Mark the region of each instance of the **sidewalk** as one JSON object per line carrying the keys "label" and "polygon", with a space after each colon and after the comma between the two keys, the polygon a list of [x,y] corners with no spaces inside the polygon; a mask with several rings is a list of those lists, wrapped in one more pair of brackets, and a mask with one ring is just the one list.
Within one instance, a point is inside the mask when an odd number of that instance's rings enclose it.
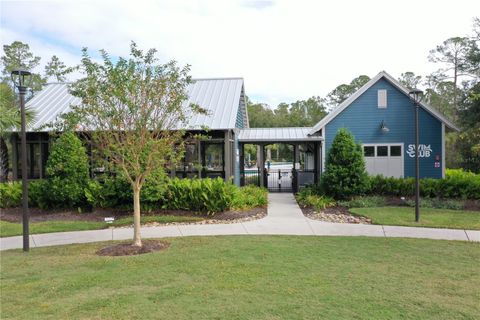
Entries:
{"label": "sidewalk", "polygon": [[[280,193],[276,194],[272,193],[269,198],[268,216],[263,219],[233,224],[187,225],[177,225],[142,228],[141,233],[143,238],[153,238],[195,236],[230,235],[297,235],[320,236],[357,236],[421,238],[480,242],[480,231],[474,230],[450,229],[411,227],[354,224],[331,223],[308,219],[303,215],[292,194]],[[133,238],[133,228],[116,228],[113,229],[37,234],[30,236],[30,244],[32,248],[38,247],[115,240],[125,240]],[[5,250],[17,248],[22,248],[22,236],[0,238],[0,250]]]}

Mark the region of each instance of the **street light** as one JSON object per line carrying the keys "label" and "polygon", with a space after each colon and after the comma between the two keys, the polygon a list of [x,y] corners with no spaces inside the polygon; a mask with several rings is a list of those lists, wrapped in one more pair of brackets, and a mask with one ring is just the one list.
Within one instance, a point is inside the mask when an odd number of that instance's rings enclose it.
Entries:
{"label": "street light", "polygon": [[423,91],[419,89],[413,89],[408,93],[414,105],[415,109],[415,171],[416,169],[415,178],[415,221],[419,222],[420,217],[419,202],[420,195],[419,176],[419,106],[423,95]]}
{"label": "street light", "polygon": [[25,104],[25,96],[27,89],[31,84],[32,76],[30,72],[25,70],[15,70],[11,72],[11,78],[16,88],[18,89],[20,98],[21,120],[21,146],[22,178],[22,205],[23,241],[23,251],[29,251],[29,222],[28,199],[27,163],[26,133]]}

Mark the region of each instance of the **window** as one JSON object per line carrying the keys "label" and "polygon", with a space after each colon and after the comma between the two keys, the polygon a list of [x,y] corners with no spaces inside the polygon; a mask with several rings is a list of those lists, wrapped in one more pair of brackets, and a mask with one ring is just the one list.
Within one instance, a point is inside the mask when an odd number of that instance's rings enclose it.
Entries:
{"label": "window", "polygon": [[401,156],[401,146],[390,146],[390,156],[392,156],[393,158],[393,156],[397,157]]}
{"label": "window", "polygon": [[387,108],[387,90],[383,89],[377,91],[378,97],[378,108]]}
{"label": "window", "polygon": [[[45,175],[45,168],[49,150],[48,149],[48,143],[43,143],[27,142],[27,179],[34,179],[43,178]],[[17,143],[17,161],[18,165],[17,170],[17,177],[20,178],[22,177],[21,148],[21,144]]]}
{"label": "window", "polygon": [[373,146],[364,146],[364,156],[367,157],[374,157],[375,155],[375,150]]}
{"label": "window", "polygon": [[388,146],[377,146],[377,157],[388,156]]}
{"label": "window", "polygon": [[223,144],[221,143],[217,143],[215,144],[205,144],[205,153],[204,164],[206,168],[207,171],[223,171],[224,169],[223,152]]}

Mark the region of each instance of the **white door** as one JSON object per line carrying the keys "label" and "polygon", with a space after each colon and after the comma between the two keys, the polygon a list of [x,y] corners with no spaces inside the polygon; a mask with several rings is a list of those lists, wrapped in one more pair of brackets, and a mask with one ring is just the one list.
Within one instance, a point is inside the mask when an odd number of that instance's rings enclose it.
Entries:
{"label": "white door", "polygon": [[386,177],[404,177],[403,144],[396,143],[398,144],[364,144],[363,146],[367,172],[371,175],[378,175],[380,174]]}

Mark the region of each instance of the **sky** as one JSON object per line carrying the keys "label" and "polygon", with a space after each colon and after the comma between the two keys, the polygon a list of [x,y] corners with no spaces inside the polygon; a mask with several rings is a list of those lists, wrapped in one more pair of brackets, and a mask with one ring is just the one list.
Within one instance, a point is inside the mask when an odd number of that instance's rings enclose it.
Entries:
{"label": "sky", "polygon": [[41,57],[44,64],[55,54],[68,65],[78,65],[82,48],[87,46],[92,56],[97,56],[98,50],[104,49],[113,56],[128,56],[130,41],[134,41],[143,49],[156,48],[161,62],[176,60],[182,65],[189,64],[193,78],[244,77],[246,94],[254,101],[266,103],[273,107],[282,102],[288,103],[314,96],[324,97],[339,84],[345,83],[362,74],[373,77],[383,69],[395,77],[406,71],[412,71],[420,75],[427,75],[440,67],[427,60],[429,51],[450,37],[471,34],[474,15],[480,16],[480,1],[460,0],[455,1],[407,0],[396,1],[352,0],[318,1],[296,0],[285,1],[267,0],[219,0],[191,1],[181,0],[147,1],[139,0],[121,1],[86,0],[64,1],[10,1],[0,0],[1,46],[18,40],[29,44],[33,53]]}

